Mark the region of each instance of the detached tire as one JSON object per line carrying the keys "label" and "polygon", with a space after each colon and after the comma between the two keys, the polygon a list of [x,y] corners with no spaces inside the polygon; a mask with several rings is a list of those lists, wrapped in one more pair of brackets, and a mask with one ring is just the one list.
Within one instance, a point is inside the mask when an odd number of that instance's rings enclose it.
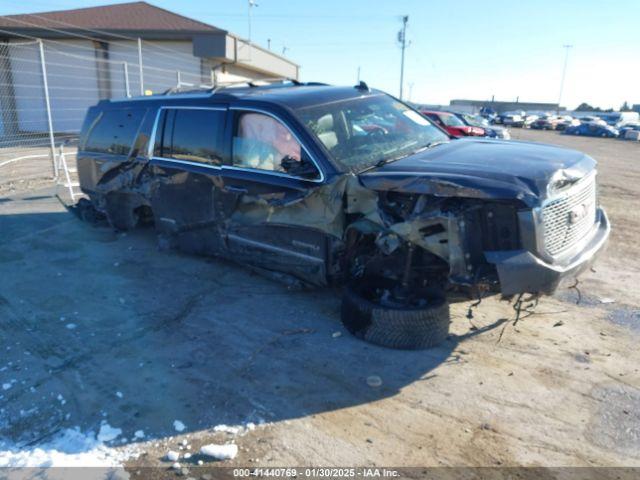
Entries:
{"label": "detached tire", "polygon": [[430,290],[425,292],[428,301],[427,305],[419,307],[409,307],[400,309],[382,306],[371,301],[366,298],[364,289],[357,286],[347,286],[344,291],[341,312],[341,320],[347,330],[353,335],[368,342],[388,348],[414,350],[435,347],[446,339],[449,333],[450,316],[448,303],[443,293]]}

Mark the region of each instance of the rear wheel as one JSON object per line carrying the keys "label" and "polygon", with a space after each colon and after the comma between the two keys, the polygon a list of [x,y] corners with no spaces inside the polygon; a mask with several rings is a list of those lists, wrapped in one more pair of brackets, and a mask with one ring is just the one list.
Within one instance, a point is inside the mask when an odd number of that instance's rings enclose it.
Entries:
{"label": "rear wheel", "polygon": [[137,209],[139,204],[132,194],[113,192],[106,196],[106,211],[109,222],[113,228],[122,231],[130,230],[136,227],[140,219]]}
{"label": "rear wheel", "polygon": [[450,320],[449,307],[444,292],[438,289],[425,288],[413,290],[410,297],[396,298],[392,292],[396,289],[398,282],[381,278],[366,278],[346,287],[343,295],[341,316],[342,322],[348,331],[356,337],[377,345],[398,349],[426,349],[442,343],[448,337]]}

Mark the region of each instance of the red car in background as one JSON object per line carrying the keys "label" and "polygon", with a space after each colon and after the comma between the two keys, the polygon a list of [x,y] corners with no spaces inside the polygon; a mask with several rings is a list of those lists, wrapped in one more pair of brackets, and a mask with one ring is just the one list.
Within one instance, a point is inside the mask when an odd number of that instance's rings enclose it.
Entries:
{"label": "red car in background", "polygon": [[473,136],[485,136],[486,134],[485,130],[480,127],[466,125],[455,115],[448,112],[421,110],[420,112],[436,123],[439,126],[452,136],[456,137]]}

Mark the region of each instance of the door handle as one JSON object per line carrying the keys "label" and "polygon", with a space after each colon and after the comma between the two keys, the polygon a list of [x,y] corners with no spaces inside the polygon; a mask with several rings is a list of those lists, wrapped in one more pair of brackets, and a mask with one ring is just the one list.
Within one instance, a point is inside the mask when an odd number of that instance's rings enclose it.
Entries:
{"label": "door handle", "polygon": [[233,186],[226,186],[225,189],[226,190],[229,192],[239,194],[247,194],[248,192],[248,190],[247,189],[243,187]]}

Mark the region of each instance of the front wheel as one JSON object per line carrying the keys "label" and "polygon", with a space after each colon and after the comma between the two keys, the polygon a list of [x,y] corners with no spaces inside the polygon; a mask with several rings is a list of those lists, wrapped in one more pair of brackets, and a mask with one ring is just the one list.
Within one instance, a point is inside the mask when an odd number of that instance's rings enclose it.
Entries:
{"label": "front wheel", "polygon": [[424,289],[414,292],[414,300],[403,305],[392,300],[379,300],[387,298],[393,286],[379,281],[363,279],[358,285],[349,285],[345,289],[342,301],[341,318],[346,329],[356,337],[371,343],[390,348],[418,350],[434,347],[443,342],[448,337],[450,320],[449,305],[443,292],[431,289]]}

